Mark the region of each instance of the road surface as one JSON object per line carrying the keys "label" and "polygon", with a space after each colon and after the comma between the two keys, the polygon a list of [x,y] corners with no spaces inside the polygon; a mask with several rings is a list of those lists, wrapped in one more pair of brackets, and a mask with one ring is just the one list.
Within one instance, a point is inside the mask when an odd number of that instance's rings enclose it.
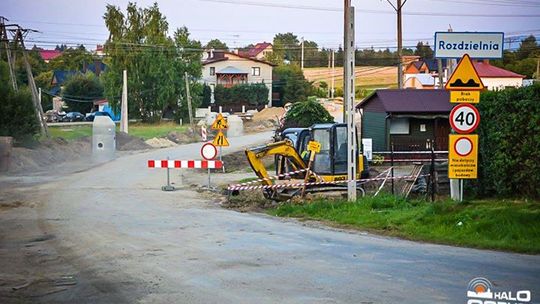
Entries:
{"label": "road surface", "polygon": [[[468,281],[479,276],[486,277],[502,290],[531,290],[536,303],[540,296],[540,256],[533,256],[419,243],[361,233],[350,233],[257,214],[247,214],[221,209],[209,195],[196,192],[192,183],[205,180],[205,174],[185,170],[182,178],[176,170],[171,180],[181,189],[172,193],[159,190],[166,180],[163,169],[146,169],[146,159],[185,159],[198,157],[200,144],[191,144],[145,153],[125,156],[98,167],[51,181],[28,179],[21,186],[10,179],[12,191],[25,192],[26,200],[12,203],[13,207],[0,210],[0,302],[109,303],[448,303],[464,303]],[[269,132],[229,140],[234,147],[224,151],[240,150],[251,143],[268,140]]]}

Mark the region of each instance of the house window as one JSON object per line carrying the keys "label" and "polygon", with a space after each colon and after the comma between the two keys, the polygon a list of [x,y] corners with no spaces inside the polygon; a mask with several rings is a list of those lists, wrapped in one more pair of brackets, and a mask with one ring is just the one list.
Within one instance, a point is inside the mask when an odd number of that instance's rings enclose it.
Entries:
{"label": "house window", "polygon": [[409,119],[407,118],[394,118],[390,120],[390,134],[409,134]]}
{"label": "house window", "polygon": [[252,76],[260,76],[260,67],[252,67]]}
{"label": "house window", "polygon": [[210,72],[210,76],[214,76],[215,74],[215,67],[210,67],[209,74]]}

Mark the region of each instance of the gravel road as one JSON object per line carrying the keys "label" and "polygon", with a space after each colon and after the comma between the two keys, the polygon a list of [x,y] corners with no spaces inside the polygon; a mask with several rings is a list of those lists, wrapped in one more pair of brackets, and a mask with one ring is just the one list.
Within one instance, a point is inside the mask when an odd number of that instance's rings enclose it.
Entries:
{"label": "gravel road", "polygon": [[[540,298],[540,256],[524,255],[420,243],[359,233],[344,232],[257,214],[240,213],[220,208],[210,196],[198,193],[192,183],[205,179],[205,174],[192,171],[173,172],[172,180],[180,190],[166,193],[160,190],[165,181],[164,170],[146,168],[146,159],[185,159],[198,158],[200,144],[190,144],[172,148],[125,156],[92,169],[56,178],[37,178],[31,177],[1,178],[0,226],[0,303],[38,302],[77,303],[371,303],[464,303],[468,281],[477,276],[487,277],[500,290],[531,290],[535,302]],[[268,140],[271,134],[267,132],[230,139],[232,147],[223,151],[232,152]]]}

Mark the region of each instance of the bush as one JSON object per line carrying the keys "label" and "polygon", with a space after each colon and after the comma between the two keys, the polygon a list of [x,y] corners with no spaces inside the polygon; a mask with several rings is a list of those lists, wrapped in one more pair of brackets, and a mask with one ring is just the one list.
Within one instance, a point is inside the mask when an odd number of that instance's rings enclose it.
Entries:
{"label": "bush", "polygon": [[294,103],[287,113],[285,117],[285,121],[283,129],[295,127],[301,127],[303,128],[308,127],[316,123],[330,123],[334,121],[334,119],[324,107],[315,100],[315,98],[310,97],[306,101]]}
{"label": "bush", "polygon": [[227,88],[221,85],[217,85],[214,91],[215,103],[219,105],[235,104],[256,105],[263,105],[268,103],[268,99],[269,89],[265,84],[261,83],[254,83],[250,84],[241,84],[230,87],[232,88]]}
{"label": "bush", "polygon": [[20,88],[18,92],[14,92],[10,84],[8,68],[6,62],[0,62],[0,112],[2,116],[0,120],[0,136],[9,136],[14,137],[17,143],[21,143],[32,139],[39,131],[39,125],[34,110],[31,93],[26,87]]}
{"label": "bush", "polygon": [[470,182],[480,196],[495,196],[540,198],[540,83],[532,86],[515,89],[508,89],[501,91],[493,91],[482,93],[480,102],[478,106],[481,116],[481,120],[479,128],[479,180]]}
{"label": "bush", "polygon": [[91,72],[84,74],[75,74],[67,80],[62,91],[62,95],[70,111],[85,113],[90,112],[93,106],[94,101],[104,98],[103,96],[104,88],[99,79]]}

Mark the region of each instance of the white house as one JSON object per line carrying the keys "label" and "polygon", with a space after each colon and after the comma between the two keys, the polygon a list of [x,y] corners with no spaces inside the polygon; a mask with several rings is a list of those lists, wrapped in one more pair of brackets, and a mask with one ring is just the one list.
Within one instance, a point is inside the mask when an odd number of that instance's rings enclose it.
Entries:
{"label": "white house", "polygon": [[222,85],[225,87],[231,87],[237,84],[248,83],[263,83],[269,88],[268,102],[271,106],[272,94],[272,70],[274,65],[268,62],[254,58],[246,57],[235,53],[220,51],[209,51],[203,63],[202,77],[202,81],[210,86],[213,92],[215,85]]}
{"label": "white house", "polygon": [[526,76],[515,73],[489,64],[489,61],[486,60],[484,61],[473,62],[475,68],[485,87],[489,90],[500,90],[504,89],[508,87],[519,87],[523,86],[523,80]]}

